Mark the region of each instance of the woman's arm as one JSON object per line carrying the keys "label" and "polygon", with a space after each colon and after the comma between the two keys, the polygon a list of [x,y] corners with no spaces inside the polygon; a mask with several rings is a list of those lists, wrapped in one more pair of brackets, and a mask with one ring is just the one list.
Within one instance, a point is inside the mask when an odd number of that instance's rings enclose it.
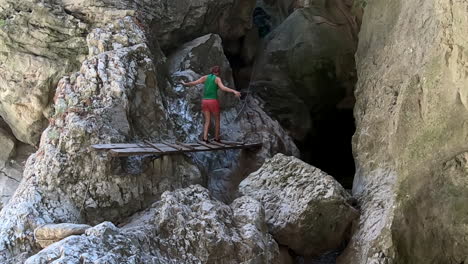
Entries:
{"label": "woman's arm", "polygon": [[186,83],[182,81],[182,85],[187,86],[192,86],[203,83],[206,81],[207,76],[204,76],[199,79],[198,80]]}
{"label": "woman's arm", "polygon": [[235,94],[234,95],[237,97],[240,97],[241,95],[241,93],[235,90],[229,88],[225,86],[224,85],[222,82],[221,78],[217,77],[216,79],[216,83],[220,89],[226,92],[230,92]]}

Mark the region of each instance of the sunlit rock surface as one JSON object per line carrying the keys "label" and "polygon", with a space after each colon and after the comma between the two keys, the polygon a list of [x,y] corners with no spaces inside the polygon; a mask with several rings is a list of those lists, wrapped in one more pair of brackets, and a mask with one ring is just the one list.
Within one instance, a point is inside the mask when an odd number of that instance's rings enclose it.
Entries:
{"label": "sunlit rock surface", "polygon": [[106,49],[84,61],[80,71],[62,79],[59,84],[55,98],[55,112],[48,127],[44,132],[38,151],[29,158],[25,171],[23,180],[14,196],[0,213],[0,263],[19,263],[39,248],[33,238],[33,230],[40,225],[50,223],[94,223],[106,220],[115,221],[145,208],[164,191],[182,187],[201,182],[199,170],[183,157],[167,157],[152,164],[149,160],[135,159],[124,160],[114,159],[104,153],[96,153],[89,148],[91,144],[100,143],[123,142],[136,137],[155,136],[171,138],[171,133],[167,128],[170,124],[163,108],[157,86],[155,69],[143,33],[130,17],[117,21],[104,28],[97,28],[88,36],[88,44],[93,51],[93,43],[104,43],[113,38],[127,41],[116,41]]}
{"label": "sunlit rock surface", "polygon": [[238,187],[241,194],[250,196],[261,202],[265,208],[266,219],[270,233],[275,237],[279,244],[287,246],[300,255],[307,256],[317,256],[331,250],[339,248],[349,235],[352,222],[359,216],[359,212],[350,205],[351,197],[334,178],[314,167],[303,162],[296,158],[278,154],[268,161],[257,171],[248,176]]}
{"label": "sunlit rock surface", "polygon": [[243,197],[236,200],[229,206],[222,203],[212,198],[207,190],[198,185],[172,192],[167,192],[162,195],[161,200],[152,205],[149,209],[134,216],[121,229],[108,222],[103,223],[87,230],[85,235],[70,237],[45,249],[28,259],[25,263],[49,263],[53,261],[72,263],[82,261],[93,263],[177,263],[262,264],[266,263],[278,264],[278,246],[266,229],[263,206],[253,198]]}

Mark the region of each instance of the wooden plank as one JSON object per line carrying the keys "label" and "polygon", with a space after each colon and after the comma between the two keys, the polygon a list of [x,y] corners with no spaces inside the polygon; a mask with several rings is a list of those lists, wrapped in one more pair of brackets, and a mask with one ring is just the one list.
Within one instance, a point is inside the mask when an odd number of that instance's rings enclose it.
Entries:
{"label": "wooden plank", "polygon": [[170,143],[166,141],[163,141],[163,144],[169,145],[168,146],[176,149],[180,151],[189,150],[191,149],[187,148],[186,148],[182,146],[179,146],[175,144]]}
{"label": "wooden plank", "polygon": [[221,140],[222,145],[223,144],[230,145],[236,145],[234,146],[241,145],[245,145],[245,143],[241,142],[236,142]]}
{"label": "wooden plank", "polygon": [[184,143],[184,145],[190,146],[190,148],[186,147],[180,150],[176,149],[172,147],[168,147],[163,144],[157,144],[151,143],[157,146],[159,150],[151,146],[146,145],[142,144],[126,144],[130,147],[122,148],[110,149],[109,151],[112,156],[119,157],[125,157],[139,155],[157,154],[162,155],[181,154],[179,153],[196,152],[211,151],[233,149],[245,149],[254,148],[262,146],[262,143],[252,143],[241,145],[232,145],[220,146],[208,144],[201,142],[197,143]]}
{"label": "wooden plank", "polygon": [[187,144],[176,141],[176,145],[177,144],[191,150],[192,150],[196,149],[194,147]]}
{"label": "wooden plank", "polygon": [[91,146],[93,149],[98,150],[107,150],[111,149],[128,148],[137,147],[137,144],[129,144],[117,143],[115,144],[96,144]]}
{"label": "wooden plank", "polygon": [[125,149],[112,149],[108,152],[112,155],[110,156],[118,157],[122,157],[140,155],[155,154],[159,154],[162,152],[158,152],[153,148],[127,148]]}
{"label": "wooden plank", "polygon": [[162,152],[162,151],[157,145],[145,140],[144,142],[149,145],[156,149],[157,150]]}
{"label": "wooden plank", "polygon": [[210,145],[204,142],[197,139],[197,142],[201,145],[211,149],[216,149],[219,147],[211,145]]}
{"label": "wooden plank", "polygon": [[210,144],[218,146],[223,148],[228,147],[229,147],[229,145],[223,144],[215,141],[211,141]]}
{"label": "wooden plank", "polygon": [[132,156],[139,155],[154,154],[165,155],[181,153],[180,151],[176,150],[165,151],[161,152],[156,150],[153,148],[146,147],[148,148],[136,148],[118,149],[114,149],[110,150],[111,156],[115,156],[119,157],[126,156]]}

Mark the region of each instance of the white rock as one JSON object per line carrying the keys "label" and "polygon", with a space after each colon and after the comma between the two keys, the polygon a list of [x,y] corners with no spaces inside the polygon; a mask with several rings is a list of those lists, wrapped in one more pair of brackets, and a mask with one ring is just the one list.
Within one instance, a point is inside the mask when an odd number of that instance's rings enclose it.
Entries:
{"label": "white rock", "polygon": [[318,255],[327,251],[338,248],[349,234],[352,221],[358,217],[358,212],[347,202],[351,197],[336,180],[318,169],[299,160],[299,159],[278,154],[268,161],[258,170],[241,182],[239,189],[241,194],[250,196],[261,202],[265,209],[267,223],[270,232],[281,245],[286,245],[300,255]]}
{"label": "white rock", "polygon": [[120,229],[108,222],[103,223],[93,228],[87,230],[85,235],[79,236],[73,236],[52,245],[28,259],[25,263],[48,263],[52,260],[63,263],[72,263],[84,260],[91,263],[178,263],[251,264],[279,264],[277,260],[279,252],[277,244],[268,233],[264,221],[264,211],[259,203],[251,198],[244,197],[237,200],[230,207],[212,198],[207,190],[199,186],[193,186],[173,192],[167,192],[163,194],[160,201],[156,203],[148,210],[132,217],[129,222]]}

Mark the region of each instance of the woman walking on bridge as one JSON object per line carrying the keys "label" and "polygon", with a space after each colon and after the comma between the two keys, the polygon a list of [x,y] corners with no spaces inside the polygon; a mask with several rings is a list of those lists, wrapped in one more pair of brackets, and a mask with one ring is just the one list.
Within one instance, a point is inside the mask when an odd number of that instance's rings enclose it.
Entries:
{"label": "woman walking on bridge", "polygon": [[203,97],[202,102],[202,109],[204,116],[204,125],[203,140],[208,143],[208,132],[210,125],[211,118],[211,114],[213,114],[215,118],[215,141],[220,141],[220,109],[219,105],[217,92],[218,88],[224,91],[233,93],[236,97],[240,97],[240,92],[229,88],[224,85],[220,77],[221,70],[219,66],[215,66],[211,68],[211,75],[206,75],[195,81],[186,83],[182,82],[183,85],[188,86],[193,86],[199,84],[204,83]]}

